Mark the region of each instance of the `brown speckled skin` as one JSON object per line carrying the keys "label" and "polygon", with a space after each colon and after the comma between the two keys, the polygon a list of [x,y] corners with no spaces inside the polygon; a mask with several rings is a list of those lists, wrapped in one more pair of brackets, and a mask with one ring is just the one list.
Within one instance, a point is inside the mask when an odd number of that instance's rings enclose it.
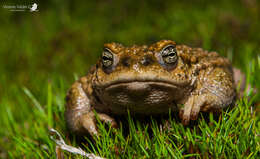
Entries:
{"label": "brown speckled skin", "polygon": [[[184,125],[188,124],[190,120],[196,120],[200,111],[218,111],[231,104],[236,96],[232,68],[229,61],[225,58],[221,57],[215,52],[208,52],[200,48],[193,48],[183,45],[176,45],[175,41],[167,40],[162,40],[150,46],[139,46],[125,47],[121,44],[113,43],[105,44],[104,47],[110,50],[113,54],[113,66],[109,68],[104,68],[100,59],[97,63],[89,72],[88,74],[74,83],[68,92],[66,100],[67,100],[65,117],[69,127],[73,132],[80,133],[89,133],[93,135],[98,133],[96,126],[93,110],[95,110],[101,121],[111,123],[115,128],[116,122],[111,116],[120,114],[123,115],[129,110],[131,114],[148,115],[167,114],[169,110],[179,111]],[[176,46],[178,59],[175,63],[167,66],[162,63],[160,53],[163,48],[169,45]]]}

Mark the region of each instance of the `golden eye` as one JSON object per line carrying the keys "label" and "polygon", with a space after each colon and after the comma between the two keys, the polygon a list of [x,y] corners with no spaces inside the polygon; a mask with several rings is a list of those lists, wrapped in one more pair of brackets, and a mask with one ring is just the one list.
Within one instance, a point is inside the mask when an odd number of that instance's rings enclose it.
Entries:
{"label": "golden eye", "polygon": [[108,67],[112,66],[113,64],[113,55],[109,49],[105,48],[102,54],[102,62],[103,66],[107,68]]}
{"label": "golden eye", "polygon": [[161,52],[162,60],[163,58],[164,63],[169,64],[174,64],[177,60],[178,59],[177,55],[177,51],[174,45],[169,45],[165,47],[164,47]]}

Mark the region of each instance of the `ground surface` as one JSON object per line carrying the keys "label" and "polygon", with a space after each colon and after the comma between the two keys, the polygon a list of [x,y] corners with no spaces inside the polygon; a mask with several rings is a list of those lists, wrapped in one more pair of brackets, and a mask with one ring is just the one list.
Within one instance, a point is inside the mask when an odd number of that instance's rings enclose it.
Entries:
{"label": "ground surface", "polygon": [[[39,2],[38,12],[11,12],[1,7],[5,4],[29,4],[25,1],[10,2],[2,0],[0,11],[0,124],[0,158],[55,158],[55,143],[49,139],[48,128],[54,128],[62,134],[68,144],[75,146],[81,145],[75,142],[75,136],[70,136],[65,126],[63,114],[64,110],[64,99],[66,91],[76,78],[85,74],[91,65],[95,63],[101,52],[103,43],[113,41],[122,43],[126,45],[139,44],[149,44],[162,39],[170,39],[192,46],[216,51],[230,59],[235,67],[239,68],[247,74],[247,82],[260,89],[260,35],[259,31],[260,25],[260,4],[258,0],[202,1],[195,0],[191,2],[186,0],[180,2],[164,1],[150,1],[146,2],[132,1],[125,2],[118,0],[101,0],[84,3],[78,0],[71,2],[57,0],[51,1]],[[221,116],[213,118],[212,114],[207,117],[201,116],[199,121],[190,127],[183,127],[176,117],[170,118],[167,127],[161,127],[153,120],[149,126],[138,121],[133,122],[131,118],[125,126],[130,129],[104,130],[101,123],[102,136],[94,143],[87,140],[83,141],[83,149],[88,152],[93,152],[101,156],[109,158],[156,158],[160,157],[171,158],[195,157],[232,158],[255,158],[260,155],[260,138],[259,107],[253,106],[252,102],[259,100],[259,96],[249,95],[251,100],[247,97],[237,101],[237,108],[225,111]],[[75,156],[65,152],[66,158]]]}

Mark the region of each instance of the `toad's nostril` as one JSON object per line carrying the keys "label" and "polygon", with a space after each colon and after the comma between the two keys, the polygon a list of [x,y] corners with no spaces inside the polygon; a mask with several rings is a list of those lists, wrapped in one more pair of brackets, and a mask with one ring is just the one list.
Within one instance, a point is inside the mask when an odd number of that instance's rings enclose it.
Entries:
{"label": "toad's nostril", "polygon": [[124,59],[123,57],[121,62],[123,66],[128,67],[130,66],[130,57],[124,57]]}
{"label": "toad's nostril", "polygon": [[146,66],[150,65],[153,61],[152,57],[148,56],[146,56],[141,60],[141,64],[145,66]]}

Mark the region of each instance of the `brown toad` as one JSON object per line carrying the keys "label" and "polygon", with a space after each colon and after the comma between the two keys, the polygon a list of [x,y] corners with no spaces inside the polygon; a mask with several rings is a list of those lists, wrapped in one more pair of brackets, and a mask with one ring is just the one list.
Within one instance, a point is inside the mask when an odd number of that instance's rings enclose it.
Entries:
{"label": "brown toad", "polygon": [[215,52],[207,52],[200,48],[193,48],[183,45],[177,45],[174,41],[168,40],[162,40],[150,46],[137,46],[125,47],[121,44],[113,43],[105,44],[101,59],[97,63],[89,72],[88,74],[74,83],[68,92],[66,99],[66,110],[65,115],[68,126],[71,130],[77,133],[89,133],[93,135],[98,133],[95,121],[96,120],[94,112],[95,110],[100,120],[111,124],[116,127],[116,123],[112,116],[115,115],[122,115],[127,114],[128,110],[132,115],[150,115],[167,114],[170,109],[174,111],[179,111],[183,124],[188,124],[190,120],[196,120],[200,111],[217,111],[228,106],[233,102],[236,95],[232,68],[230,62],[225,58],[221,57]]}

